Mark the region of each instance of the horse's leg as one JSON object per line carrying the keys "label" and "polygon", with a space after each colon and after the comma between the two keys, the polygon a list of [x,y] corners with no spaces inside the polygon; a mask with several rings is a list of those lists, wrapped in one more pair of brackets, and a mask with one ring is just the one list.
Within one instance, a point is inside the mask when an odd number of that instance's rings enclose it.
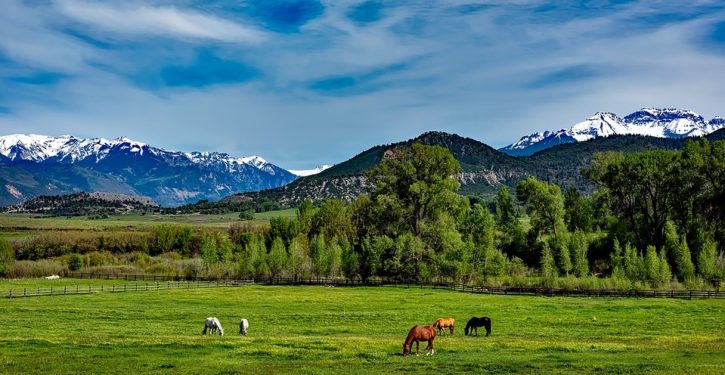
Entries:
{"label": "horse's leg", "polygon": [[477,336],[478,336],[477,333],[477,327],[474,327],[476,335]]}
{"label": "horse's leg", "polygon": [[450,327],[450,331],[451,335],[454,335],[454,325],[451,325]]}
{"label": "horse's leg", "polygon": [[428,342],[428,346],[426,350],[426,355],[433,355],[434,353],[433,343],[433,339],[429,339]]}
{"label": "horse's leg", "polygon": [[416,343],[416,356],[420,355],[419,354],[419,341],[414,342]]}

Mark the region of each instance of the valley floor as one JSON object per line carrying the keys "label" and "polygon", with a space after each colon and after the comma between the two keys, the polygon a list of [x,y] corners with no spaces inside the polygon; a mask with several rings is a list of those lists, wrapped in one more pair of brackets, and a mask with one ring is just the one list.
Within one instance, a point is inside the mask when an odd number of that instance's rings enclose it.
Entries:
{"label": "valley floor", "polygon": [[[725,300],[615,299],[524,297],[476,295],[443,290],[385,287],[332,287],[250,286],[234,287],[12,299],[0,300],[0,374],[146,373],[171,374],[299,373],[304,374],[441,373],[697,373],[725,373]],[[436,337],[436,356],[402,357],[400,347],[411,325],[431,324],[437,317],[456,317],[456,335]],[[486,315],[493,319],[493,336],[466,337],[462,332],[469,317]],[[200,336],[206,316],[218,316],[225,329],[225,337]],[[243,317],[251,322],[248,337],[238,336],[238,321]],[[0,283],[8,288],[8,280]]]}

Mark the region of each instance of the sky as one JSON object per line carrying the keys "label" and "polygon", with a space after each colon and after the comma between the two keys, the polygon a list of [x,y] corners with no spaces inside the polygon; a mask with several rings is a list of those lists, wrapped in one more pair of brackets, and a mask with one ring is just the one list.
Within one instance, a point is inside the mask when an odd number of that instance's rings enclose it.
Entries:
{"label": "sky", "polygon": [[236,156],[258,155],[284,168],[299,169],[341,162],[370,147],[409,139],[429,130],[447,131],[476,139],[495,147],[503,147],[534,131],[562,129],[604,110],[623,116],[643,107],[670,107],[693,110],[708,119],[725,112],[725,1],[600,1],[350,1],[286,0],[231,1],[189,0],[170,1],[2,0],[0,7],[0,134],[25,133],[113,138],[124,136],[169,150],[226,152]]}

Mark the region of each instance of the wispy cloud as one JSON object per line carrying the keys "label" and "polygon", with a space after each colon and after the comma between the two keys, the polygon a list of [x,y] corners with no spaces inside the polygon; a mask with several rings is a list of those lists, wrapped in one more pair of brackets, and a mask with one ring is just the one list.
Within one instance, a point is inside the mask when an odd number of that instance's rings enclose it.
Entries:
{"label": "wispy cloud", "polygon": [[36,2],[3,0],[0,24],[0,128],[3,132],[72,133],[82,136],[117,137],[119,128],[126,135],[168,148],[218,150],[239,154],[259,154],[285,167],[305,168],[314,165],[338,162],[371,145],[396,141],[433,129],[460,133],[500,147],[534,130],[563,128],[601,110],[624,114],[644,106],[685,107],[707,116],[725,115],[722,104],[725,97],[725,3],[698,0],[685,7],[670,1],[632,1],[552,2],[533,0],[358,1],[270,0],[232,3],[200,0],[98,1],[64,0]]}
{"label": "wispy cloud", "polygon": [[152,6],[135,4],[124,2],[120,5],[116,5],[74,0],[62,0],[57,3],[58,8],[61,13],[78,21],[100,29],[121,34],[138,35],[150,35],[183,38],[191,38],[206,39],[224,42],[256,43],[263,39],[263,33],[249,26],[230,21],[223,18],[186,9],[182,10],[171,6]]}

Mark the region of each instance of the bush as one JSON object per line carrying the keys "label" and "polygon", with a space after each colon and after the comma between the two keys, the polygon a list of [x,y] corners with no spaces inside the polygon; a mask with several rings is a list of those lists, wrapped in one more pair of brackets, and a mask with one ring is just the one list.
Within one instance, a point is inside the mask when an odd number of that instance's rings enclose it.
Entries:
{"label": "bush", "polygon": [[7,277],[12,278],[20,278],[43,277],[62,273],[67,269],[64,264],[56,260],[45,259],[43,260],[34,261],[22,260],[14,262],[8,269],[6,273]]}
{"label": "bush", "polygon": [[76,271],[80,270],[83,266],[83,258],[80,254],[76,253],[69,255],[68,262],[68,269],[71,271]]}
{"label": "bush", "polygon": [[0,238],[0,277],[5,276],[7,273],[10,267],[13,263],[15,259],[13,249],[8,242],[8,241],[3,238]]}

